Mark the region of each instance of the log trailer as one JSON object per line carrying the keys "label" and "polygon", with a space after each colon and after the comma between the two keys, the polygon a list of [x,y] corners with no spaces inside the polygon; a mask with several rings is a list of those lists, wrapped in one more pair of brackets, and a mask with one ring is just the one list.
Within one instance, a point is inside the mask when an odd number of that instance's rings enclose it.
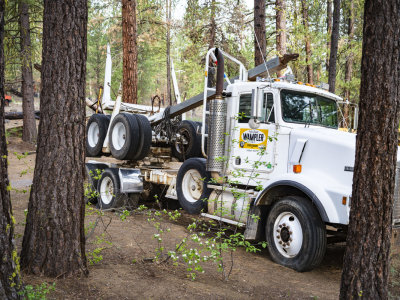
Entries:
{"label": "log trailer", "polygon": [[[271,79],[270,74],[285,68],[288,61],[297,57],[292,55],[277,57],[260,66],[248,71],[241,62],[218,49],[212,49],[207,52],[205,67],[204,93],[154,114],[151,107],[121,103],[121,95],[111,102],[107,97],[106,84],[102,108],[113,108],[112,115],[95,114],[89,119],[87,127],[87,157],[110,155],[119,160],[117,164],[89,161],[86,165],[91,185],[99,192],[90,201],[96,200],[100,209],[111,209],[130,199],[149,194],[151,189],[158,185],[166,190],[165,197],[178,200],[185,211],[245,227],[245,238],[249,240],[266,240],[272,259],[281,265],[300,271],[311,270],[321,262],[328,242],[345,241],[351,203],[352,181],[355,156],[355,134],[338,130],[338,103],[341,98],[318,87],[294,81],[293,75],[278,79]],[[183,114],[199,106],[203,106],[203,119],[202,123],[178,119]],[[224,57],[238,66],[239,76],[230,80],[224,71]],[[398,185],[396,184],[395,206],[393,216],[393,226],[397,228],[400,224],[400,203],[398,199]],[[217,65],[216,88],[209,88],[209,64]],[[111,82],[111,57],[108,52],[105,82]],[[171,155],[179,159],[184,163],[171,162]],[[101,176],[92,176],[98,174],[95,170],[101,170]]]}

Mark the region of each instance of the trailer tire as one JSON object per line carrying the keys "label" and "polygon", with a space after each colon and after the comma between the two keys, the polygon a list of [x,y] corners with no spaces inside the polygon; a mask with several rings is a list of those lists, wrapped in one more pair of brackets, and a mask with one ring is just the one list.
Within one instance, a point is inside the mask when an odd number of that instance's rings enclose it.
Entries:
{"label": "trailer tire", "polygon": [[98,198],[98,208],[101,210],[114,208],[122,206],[128,199],[128,195],[120,192],[121,185],[118,173],[118,169],[111,168],[107,168],[101,175],[101,177],[98,182],[97,189],[99,195]]}
{"label": "trailer tire", "polygon": [[124,113],[119,113],[114,119],[111,125],[109,139],[109,143],[112,156],[117,159],[124,160],[133,160],[137,152],[139,144],[139,140],[140,136],[139,127],[137,119],[134,114]]}
{"label": "trailer tire", "polygon": [[109,125],[111,116],[102,114],[93,114],[90,118],[87,124],[86,141],[86,157],[96,157],[101,156],[102,149]]}
{"label": "trailer tire", "polygon": [[266,223],[266,238],[270,254],[273,260],[277,263],[295,270],[301,272],[312,270],[315,267],[321,262],[324,256],[326,248],[326,231],[325,226],[319,214],[310,201],[304,198],[296,196],[288,196],[276,202],[272,207],[268,215]]}
{"label": "trailer tire", "polygon": [[176,189],[177,187],[177,192],[178,200],[184,210],[191,214],[199,214],[203,210],[205,211],[207,207],[207,201],[211,191],[207,186],[211,176],[209,172],[206,171],[206,160],[203,158],[190,158],[183,163],[178,171]]}
{"label": "trailer tire", "polygon": [[190,158],[197,157],[202,157],[201,150],[201,134],[197,134],[196,129],[198,126],[195,121],[183,120],[179,126],[177,132],[185,138],[188,144],[182,146],[182,145],[176,142],[172,146],[172,155],[178,159],[179,161],[183,161]]}
{"label": "trailer tire", "polygon": [[140,115],[135,115],[139,126],[140,137],[139,138],[139,143],[136,156],[135,155],[134,160],[141,160],[147,156],[150,150],[151,145],[152,141],[152,129],[149,121],[147,117]]}

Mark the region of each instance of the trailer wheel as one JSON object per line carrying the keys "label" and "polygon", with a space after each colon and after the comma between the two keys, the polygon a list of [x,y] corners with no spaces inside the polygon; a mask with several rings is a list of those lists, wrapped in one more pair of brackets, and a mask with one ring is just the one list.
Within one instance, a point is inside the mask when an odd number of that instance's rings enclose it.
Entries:
{"label": "trailer wheel", "polygon": [[87,124],[86,145],[86,157],[97,157],[101,155],[102,151],[103,144],[106,136],[110,121],[111,116],[109,115],[97,114],[93,114],[90,118]]}
{"label": "trailer wheel", "polygon": [[177,132],[181,137],[181,138],[172,145],[172,155],[180,161],[184,161],[186,159],[194,157],[201,157],[201,134],[197,134],[196,129],[198,126],[195,121],[183,120],[179,126]]}
{"label": "trailer wheel", "polygon": [[109,139],[111,153],[113,157],[122,160],[133,160],[137,152],[139,141],[140,134],[139,130],[139,126],[135,115],[127,113],[119,113],[114,119],[111,125]]}
{"label": "trailer wheel", "polygon": [[120,181],[118,173],[118,169],[106,168],[102,174],[98,182],[97,189],[99,195],[98,200],[98,209],[107,209],[119,207],[123,205],[128,198],[127,194],[121,193],[120,190]]}
{"label": "trailer wheel", "polygon": [[273,260],[279,264],[293,269],[300,272],[311,270],[321,262],[324,256],[326,248],[326,233],[325,226],[316,210],[313,206],[311,202],[304,198],[295,196],[288,196],[274,204],[269,213],[266,224],[266,237],[270,254]]}
{"label": "trailer wheel", "polygon": [[203,158],[190,158],[183,163],[178,171],[176,188],[177,190],[178,200],[184,210],[191,214],[198,214],[207,207],[207,200],[212,190],[206,186],[210,179],[210,173],[206,171],[206,160]]}
{"label": "trailer wheel", "polygon": [[147,117],[140,115],[135,115],[139,126],[140,131],[139,129],[140,134],[139,143],[136,156],[133,158],[136,160],[141,160],[147,156],[150,150],[152,139],[152,129],[149,121]]}

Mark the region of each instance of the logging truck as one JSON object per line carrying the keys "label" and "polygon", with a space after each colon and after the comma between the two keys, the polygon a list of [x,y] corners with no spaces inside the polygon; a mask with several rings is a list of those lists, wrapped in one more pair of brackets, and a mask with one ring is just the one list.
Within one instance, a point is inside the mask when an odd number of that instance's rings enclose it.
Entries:
{"label": "logging truck", "polygon": [[[208,51],[205,62],[203,93],[173,106],[154,111],[154,107],[122,103],[120,94],[114,102],[109,97],[109,83],[111,79],[111,57],[108,50],[102,108],[112,110],[112,115],[93,114],[88,121],[86,145],[88,158],[111,154],[120,163],[107,163],[90,160],[86,165],[90,183],[98,193],[91,201],[98,201],[98,208],[113,209],[124,201],[149,194],[153,186],[162,186],[166,191],[164,197],[177,200],[184,211],[244,227],[244,235],[247,240],[265,240],[272,258],[278,264],[300,271],[311,270],[321,262],[324,256],[327,243],[344,241],[349,221],[355,153],[355,133],[338,131],[338,104],[342,99],[320,87],[295,81],[291,74],[278,79],[272,79],[271,75],[286,68],[287,64],[294,56],[277,57],[249,71],[240,61],[216,48]],[[181,119],[184,113],[202,105],[202,123]],[[239,76],[230,79],[224,71],[224,59],[232,61],[238,66]],[[396,198],[393,216],[393,226],[400,225],[400,205],[398,201],[398,187],[396,183]],[[210,66],[217,68],[215,88],[210,86]],[[101,176],[92,176],[100,169]],[[178,87],[174,79],[175,92]]]}

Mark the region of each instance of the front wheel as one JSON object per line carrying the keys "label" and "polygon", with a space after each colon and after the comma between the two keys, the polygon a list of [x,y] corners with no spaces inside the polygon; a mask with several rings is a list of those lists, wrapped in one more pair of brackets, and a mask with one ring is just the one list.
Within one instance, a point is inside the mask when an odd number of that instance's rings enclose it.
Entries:
{"label": "front wheel", "polygon": [[271,257],[277,263],[300,272],[311,270],[321,262],[324,256],[326,248],[326,232],[325,227],[318,213],[310,201],[304,198],[295,196],[288,196],[274,204],[268,216],[266,224],[266,237],[268,244]]}

